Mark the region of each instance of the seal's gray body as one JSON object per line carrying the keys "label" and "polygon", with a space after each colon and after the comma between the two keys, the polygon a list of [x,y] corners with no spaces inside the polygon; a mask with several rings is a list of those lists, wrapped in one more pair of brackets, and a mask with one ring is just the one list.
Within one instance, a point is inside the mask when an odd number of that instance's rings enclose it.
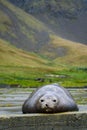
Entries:
{"label": "seal's gray body", "polygon": [[22,111],[24,114],[29,113],[56,113],[60,112],[73,111],[78,111],[78,108],[74,100],[71,95],[65,88],[61,87],[56,84],[50,84],[52,85],[47,85],[40,88],[33,92],[29,97],[24,103],[22,107]]}

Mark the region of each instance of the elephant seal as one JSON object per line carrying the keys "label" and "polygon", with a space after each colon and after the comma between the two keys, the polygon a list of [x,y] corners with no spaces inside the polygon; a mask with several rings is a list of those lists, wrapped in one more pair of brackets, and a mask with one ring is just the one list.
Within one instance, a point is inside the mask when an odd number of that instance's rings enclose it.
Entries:
{"label": "elephant seal", "polygon": [[64,88],[56,84],[53,84],[49,85],[43,86],[38,89],[35,90],[37,91],[34,91],[24,103],[22,107],[22,111],[24,114],[29,113],[57,113],[61,112],[74,111],[78,111],[78,107],[75,102],[73,98],[69,92]]}

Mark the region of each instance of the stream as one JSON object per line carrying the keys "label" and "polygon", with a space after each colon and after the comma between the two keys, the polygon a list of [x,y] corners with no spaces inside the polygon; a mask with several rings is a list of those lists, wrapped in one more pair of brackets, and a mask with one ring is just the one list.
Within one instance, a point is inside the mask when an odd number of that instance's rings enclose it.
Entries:
{"label": "stream", "polygon": [[[32,88],[0,88],[0,115],[5,115],[10,114],[14,115],[12,114],[22,114],[22,110],[21,110],[23,102],[27,99],[29,95],[34,89]],[[78,105],[80,111],[86,111],[87,109],[87,88],[85,89],[68,89],[74,98],[76,102]]]}

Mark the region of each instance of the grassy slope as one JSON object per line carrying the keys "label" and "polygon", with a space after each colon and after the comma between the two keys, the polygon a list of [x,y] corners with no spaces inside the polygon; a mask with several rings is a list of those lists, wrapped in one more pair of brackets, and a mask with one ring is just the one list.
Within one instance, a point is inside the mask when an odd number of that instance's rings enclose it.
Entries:
{"label": "grassy slope", "polygon": [[62,56],[55,58],[54,62],[60,62],[64,64],[73,65],[78,65],[76,66],[85,65],[83,66],[87,65],[87,46],[86,46],[83,44],[72,42],[68,40],[62,39],[61,38],[56,36],[52,36],[52,41],[56,49],[58,47],[62,47],[66,48],[67,52],[65,53],[68,53],[64,56]]}
{"label": "grassy slope", "polygon": [[7,42],[1,39],[0,40],[0,62],[1,60],[0,65],[13,66],[24,66],[28,67],[26,66],[31,67],[36,67],[40,66],[44,67],[46,64],[48,62],[40,58],[34,54],[29,53],[24,51],[20,49],[18,49],[15,47],[11,45]]}
{"label": "grassy slope", "polygon": [[0,15],[0,18],[1,22],[0,20],[1,25],[0,27],[0,31],[4,33],[0,33],[0,37],[5,39],[6,40],[7,40],[12,44],[20,48],[24,49],[28,51],[38,52],[38,51],[41,47],[42,46],[44,45],[42,44],[46,44],[50,41],[49,36],[48,29],[44,24],[40,22],[36,19],[30,15],[27,14],[23,11],[13,6],[6,1],[0,1],[0,13],[3,15]]}

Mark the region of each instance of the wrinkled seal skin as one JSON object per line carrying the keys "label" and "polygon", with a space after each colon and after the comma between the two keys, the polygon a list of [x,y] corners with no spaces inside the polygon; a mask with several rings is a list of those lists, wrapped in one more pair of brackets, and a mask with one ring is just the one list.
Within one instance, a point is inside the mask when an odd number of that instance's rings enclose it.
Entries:
{"label": "wrinkled seal skin", "polygon": [[74,111],[78,111],[78,107],[75,102],[73,98],[69,92],[64,88],[60,86],[59,86],[56,84],[53,84],[49,85],[43,86],[32,93],[29,97],[24,103],[22,107],[22,111],[24,114],[31,113],[57,113],[61,112]]}

